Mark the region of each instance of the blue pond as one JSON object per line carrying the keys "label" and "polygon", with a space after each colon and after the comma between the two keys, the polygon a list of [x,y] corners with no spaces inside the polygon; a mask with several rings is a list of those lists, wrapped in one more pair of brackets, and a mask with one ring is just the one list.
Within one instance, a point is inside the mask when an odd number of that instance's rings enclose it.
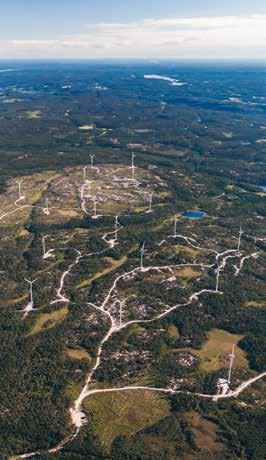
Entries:
{"label": "blue pond", "polygon": [[262,189],[265,193],[266,191],[266,184],[264,184],[259,187]]}
{"label": "blue pond", "polygon": [[204,217],[205,215],[205,213],[201,211],[190,210],[183,212],[183,216],[186,217],[194,219],[200,219]]}

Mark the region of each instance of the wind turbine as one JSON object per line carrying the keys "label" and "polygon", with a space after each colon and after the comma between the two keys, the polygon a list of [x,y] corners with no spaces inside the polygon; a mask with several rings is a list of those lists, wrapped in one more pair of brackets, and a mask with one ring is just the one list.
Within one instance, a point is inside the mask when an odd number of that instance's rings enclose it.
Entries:
{"label": "wind turbine", "polygon": [[231,377],[233,364],[235,357],[234,348],[235,350],[235,346],[233,343],[232,347],[232,351],[229,355],[230,359],[230,363],[228,377],[228,384],[232,383],[231,382]]}
{"label": "wind turbine", "polygon": [[47,207],[43,208],[43,212],[47,215],[51,214],[50,213],[48,203],[48,198],[46,198],[45,202],[46,200],[46,206]]}
{"label": "wind turbine", "polygon": [[219,290],[219,284],[220,270],[221,270],[219,265],[217,269],[216,282],[216,290],[214,291],[218,292]]}
{"label": "wind turbine", "polygon": [[238,241],[238,245],[237,249],[238,253],[240,251],[241,239],[243,233],[244,233],[242,229],[242,227],[240,224],[239,234]]}
{"label": "wind turbine", "polygon": [[149,208],[147,212],[150,212],[148,213],[152,212],[152,205],[153,193],[150,193],[149,196]]}
{"label": "wind turbine", "polygon": [[118,221],[118,217],[116,214],[115,218],[115,222],[114,227],[115,228],[114,232],[110,232],[111,236],[112,235],[114,234],[114,238],[108,239],[107,238],[108,233],[106,233],[103,237],[104,241],[108,244],[110,248],[114,248],[115,245],[118,244],[118,227],[119,223]]}
{"label": "wind turbine", "polygon": [[50,257],[54,257],[53,251],[55,250],[53,249],[49,249],[51,250],[46,251],[46,242],[45,242],[47,237],[49,236],[47,235],[43,235],[42,238],[43,255],[43,259],[46,259]]}
{"label": "wind turbine", "polygon": [[173,237],[176,238],[177,236],[177,217],[175,214],[174,225],[174,232]]}
{"label": "wind turbine", "polygon": [[30,311],[34,310],[33,292],[33,284],[38,280],[36,279],[35,279],[32,281],[25,279],[26,282],[29,283],[29,287],[30,299],[28,303],[24,309],[21,311],[24,312],[24,318],[28,315]]}
{"label": "wind turbine", "polygon": [[144,257],[145,249],[145,241],[144,241],[141,248],[140,255],[140,265],[141,271],[144,271],[143,261]]}
{"label": "wind turbine", "polygon": [[20,180],[15,182],[18,184],[19,197],[17,201],[19,201],[25,199],[25,197],[26,196],[22,195],[21,189],[21,185],[23,181],[24,180]]}
{"label": "wind turbine", "polygon": [[33,284],[38,280],[36,279],[32,280],[32,281],[25,279],[25,281],[29,283],[30,289],[30,301],[33,305],[33,286],[32,288]]}
{"label": "wind turbine", "polygon": [[134,165],[134,161],[136,154],[135,156],[134,152],[132,152],[131,159],[131,168],[132,168],[136,167]]}
{"label": "wind turbine", "polygon": [[83,168],[83,177],[85,183],[86,181],[86,176],[87,166],[86,166],[84,167]]}
{"label": "wind turbine", "polygon": [[118,237],[118,217],[116,214],[115,219],[115,241],[117,241]]}
{"label": "wind turbine", "polygon": [[45,258],[46,254],[46,246],[45,241],[47,237],[47,235],[43,235],[42,238],[43,255],[43,258]]}
{"label": "wind turbine", "polygon": [[135,181],[135,167],[134,163],[135,155],[132,151],[131,163],[132,175],[132,180]]}
{"label": "wind turbine", "polygon": [[94,156],[94,154],[90,154],[91,162],[91,169],[93,169],[94,165],[93,167],[94,161],[95,154]]}
{"label": "wind turbine", "polygon": [[228,376],[228,378],[227,379],[221,378],[218,379],[217,385],[218,391],[217,395],[214,396],[213,400],[216,401],[217,401],[220,396],[225,396],[229,391],[230,393],[230,388],[231,378],[233,363],[235,357],[234,350],[234,343],[232,346],[232,351],[229,355],[230,361]]}

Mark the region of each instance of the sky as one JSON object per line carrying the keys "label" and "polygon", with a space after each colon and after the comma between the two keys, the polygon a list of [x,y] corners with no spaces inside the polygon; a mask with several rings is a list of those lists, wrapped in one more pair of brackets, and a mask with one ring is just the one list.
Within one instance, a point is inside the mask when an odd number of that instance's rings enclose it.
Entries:
{"label": "sky", "polygon": [[160,58],[201,59],[266,59],[266,0],[114,0],[4,0],[1,5],[0,22],[0,59],[21,58],[25,59],[94,58],[133,58],[156,59]]}

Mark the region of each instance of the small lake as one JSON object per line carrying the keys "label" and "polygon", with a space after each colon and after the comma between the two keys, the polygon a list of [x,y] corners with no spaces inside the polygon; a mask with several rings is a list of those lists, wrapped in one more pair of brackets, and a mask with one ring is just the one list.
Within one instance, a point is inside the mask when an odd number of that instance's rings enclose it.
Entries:
{"label": "small lake", "polygon": [[266,184],[264,184],[259,187],[263,190],[262,191],[266,192]]}
{"label": "small lake", "polygon": [[183,215],[185,217],[193,219],[202,219],[205,215],[205,213],[201,211],[192,210],[188,210],[184,212]]}

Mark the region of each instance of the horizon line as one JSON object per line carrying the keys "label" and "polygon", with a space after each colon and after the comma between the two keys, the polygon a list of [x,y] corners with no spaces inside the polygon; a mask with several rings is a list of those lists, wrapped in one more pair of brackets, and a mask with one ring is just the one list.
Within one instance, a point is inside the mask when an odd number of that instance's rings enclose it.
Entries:
{"label": "horizon line", "polygon": [[120,61],[146,61],[154,64],[159,63],[163,61],[195,61],[193,62],[202,61],[211,61],[215,62],[224,61],[244,61],[242,62],[250,61],[254,62],[255,61],[266,62],[266,57],[194,57],[196,58],[190,57],[138,57],[74,57],[8,57],[0,57],[0,62],[7,61],[56,61]]}

